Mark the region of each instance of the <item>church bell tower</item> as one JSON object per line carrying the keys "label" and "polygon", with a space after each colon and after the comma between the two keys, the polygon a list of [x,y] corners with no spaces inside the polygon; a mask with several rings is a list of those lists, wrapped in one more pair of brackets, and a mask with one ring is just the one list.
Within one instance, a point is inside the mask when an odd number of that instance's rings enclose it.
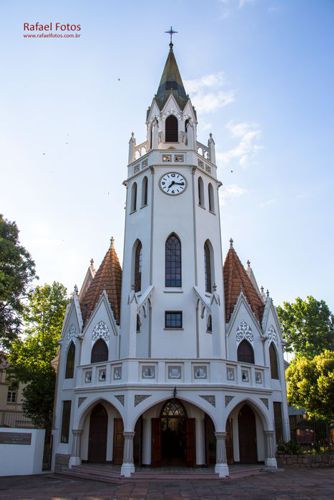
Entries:
{"label": "church bell tower", "polygon": [[171,40],[169,51],[157,92],[146,114],[147,137],[144,142],[137,144],[133,132],[129,142],[128,176],[124,183],[127,190],[121,312],[121,357],[177,359],[224,358],[226,354],[224,327],[224,303],[219,202],[218,190],[221,184],[217,178],[217,168],[215,162],[215,144],[211,134],[206,145],[197,141],[197,117],[195,108],[185,90],[175,57]]}

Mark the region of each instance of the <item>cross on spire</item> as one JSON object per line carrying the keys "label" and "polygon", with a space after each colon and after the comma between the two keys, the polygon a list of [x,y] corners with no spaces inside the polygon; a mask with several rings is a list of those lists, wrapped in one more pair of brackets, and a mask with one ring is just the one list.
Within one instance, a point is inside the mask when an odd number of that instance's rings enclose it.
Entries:
{"label": "cross on spire", "polygon": [[166,31],[164,32],[170,35],[170,41],[169,45],[172,50],[173,44],[173,39],[172,41],[173,34],[179,33],[178,32],[173,30],[172,26],[171,26],[169,31]]}

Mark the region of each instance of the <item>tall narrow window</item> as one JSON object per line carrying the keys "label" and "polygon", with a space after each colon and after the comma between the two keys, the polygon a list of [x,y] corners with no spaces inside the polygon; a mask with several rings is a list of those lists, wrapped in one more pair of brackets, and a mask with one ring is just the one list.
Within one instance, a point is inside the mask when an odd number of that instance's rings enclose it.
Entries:
{"label": "tall narrow window", "polygon": [[136,320],[136,333],[140,333],[141,331],[141,324],[139,315],[137,315]]}
{"label": "tall narrow window", "polygon": [[136,244],[134,259],[134,286],[135,292],[139,292],[141,289],[142,266],[142,245],[140,241],[138,240]]}
{"label": "tall narrow window", "polygon": [[210,212],[214,212],[214,196],[213,187],[211,183],[209,183],[208,188],[208,194],[209,206],[209,210]]}
{"label": "tall narrow window", "polygon": [[67,353],[65,376],[66,379],[70,379],[73,378],[74,374],[75,356],[75,346],[73,342],[70,342],[70,344]]}
{"label": "tall narrow window", "polygon": [[243,340],[239,345],[238,347],[237,356],[238,361],[243,362],[250,363],[254,364],[254,353],[253,349],[251,345],[247,340]]}
{"label": "tall narrow window", "polygon": [[68,443],[69,439],[70,422],[71,412],[71,401],[69,400],[65,400],[67,401],[63,401],[62,415],[61,436],[61,443]]}
{"label": "tall narrow window", "polygon": [[210,314],[207,319],[207,333],[212,333],[212,318],[211,314]]}
{"label": "tall narrow window", "polygon": [[91,363],[103,362],[108,360],[108,347],[106,343],[103,339],[99,338],[95,343],[92,349],[91,354]]}
{"label": "tall narrow window", "polygon": [[137,184],[135,181],[132,186],[131,193],[131,212],[132,212],[136,211],[137,207]]}
{"label": "tall narrow window", "polygon": [[181,251],[181,243],[179,239],[175,233],[172,233],[166,241],[165,246],[165,287],[182,287],[182,274]]}
{"label": "tall narrow window", "polygon": [[212,293],[212,260],[210,244],[208,240],[207,240],[204,245],[204,258],[205,280],[205,291],[209,293]]}
{"label": "tall narrow window", "polygon": [[199,177],[198,180],[198,202],[199,206],[204,207],[204,188],[203,181],[201,177]]}
{"label": "tall narrow window", "polygon": [[171,115],[167,117],[165,124],[165,142],[178,142],[178,122],[177,118],[173,115]]}
{"label": "tall narrow window", "polygon": [[276,443],[279,443],[283,441],[283,429],[282,410],[282,406],[281,402],[273,402],[274,417],[275,429],[276,439]]}
{"label": "tall narrow window", "polygon": [[270,362],[271,374],[271,378],[274,379],[279,379],[278,364],[277,355],[275,347],[273,343],[273,341],[270,345],[269,350]]}
{"label": "tall narrow window", "polygon": [[142,185],[142,207],[146,206],[147,205],[148,197],[148,180],[146,176],[143,178]]}

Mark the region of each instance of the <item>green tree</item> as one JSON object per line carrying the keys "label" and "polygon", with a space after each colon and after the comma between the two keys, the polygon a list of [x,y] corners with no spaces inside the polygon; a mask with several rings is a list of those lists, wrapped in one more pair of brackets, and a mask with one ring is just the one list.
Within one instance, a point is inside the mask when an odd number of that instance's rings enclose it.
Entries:
{"label": "green tree", "polygon": [[20,330],[21,320],[20,316],[23,311],[23,299],[31,282],[35,276],[35,264],[27,250],[19,244],[19,231],[15,222],[11,222],[7,220],[0,213],[0,345],[7,347],[12,340],[16,338]]}
{"label": "green tree", "polygon": [[304,300],[297,298],[294,303],[284,302],[282,306],[277,306],[277,311],[280,322],[282,326],[284,339],[286,342],[286,351],[291,352],[295,352],[295,354],[312,358],[326,349],[334,350],[334,317],[325,301],[317,301],[313,296],[309,296]]}
{"label": "green tree", "polygon": [[291,405],[305,409],[309,417],[322,419],[329,421],[333,420],[334,414],[334,352],[326,350],[312,359],[305,357],[298,357],[293,360],[286,371],[288,400]]}
{"label": "green tree", "polygon": [[58,341],[60,337],[67,301],[66,289],[62,284],[55,282],[51,285],[47,284],[38,287],[28,295],[28,304],[23,314],[24,326],[24,336],[12,342],[9,358],[12,373],[15,378],[27,384],[23,391],[24,399],[23,409],[36,425],[51,429],[55,379],[55,372],[50,363],[58,353]]}

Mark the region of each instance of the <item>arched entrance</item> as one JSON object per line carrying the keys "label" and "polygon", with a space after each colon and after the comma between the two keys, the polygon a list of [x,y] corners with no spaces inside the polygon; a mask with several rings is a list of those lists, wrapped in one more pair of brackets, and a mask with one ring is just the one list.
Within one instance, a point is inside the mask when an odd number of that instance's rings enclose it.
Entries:
{"label": "arched entrance", "polygon": [[153,466],[194,466],[196,460],[195,437],[195,418],[188,418],[186,410],[182,403],[176,399],[171,399],[164,404],[161,410],[159,418],[152,418],[152,439],[151,462]]}
{"label": "arched entrance", "polygon": [[106,410],[102,404],[97,404],[93,409],[90,416],[89,433],[88,454],[88,458],[89,462],[101,463],[106,461],[107,432],[108,426],[108,416]]}
{"label": "arched entrance", "polygon": [[257,452],[257,446],[256,423],[255,415],[253,411],[249,405],[245,404],[241,408],[239,412],[238,419],[239,445],[240,463],[248,464],[252,463],[256,463],[258,459]]}

